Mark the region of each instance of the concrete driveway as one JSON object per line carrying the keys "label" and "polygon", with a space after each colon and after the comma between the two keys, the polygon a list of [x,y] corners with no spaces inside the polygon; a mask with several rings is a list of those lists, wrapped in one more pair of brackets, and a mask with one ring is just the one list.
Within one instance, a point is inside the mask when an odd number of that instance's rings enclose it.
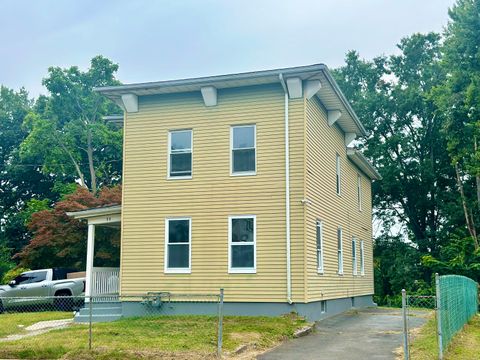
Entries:
{"label": "concrete driveway", "polygon": [[[402,346],[403,337],[402,332],[403,326],[401,310],[393,309],[369,308],[360,310],[347,312],[318,322],[314,332],[307,336],[289,341],[266,353],[257,357],[261,360],[295,360],[320,359],[331,360],[396,359],[394,350]],[[426,312],[420,312],[415,316],[411,316],[409,320],[410,328],[420,327],[426,320]]]}

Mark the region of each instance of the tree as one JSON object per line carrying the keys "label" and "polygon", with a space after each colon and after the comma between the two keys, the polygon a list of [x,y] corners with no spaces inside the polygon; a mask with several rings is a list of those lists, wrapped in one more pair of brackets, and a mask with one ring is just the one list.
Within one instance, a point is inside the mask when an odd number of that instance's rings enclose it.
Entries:
{"label": "tree", "polygon": [[457,186],[462,205],[465,225],[474,244],[475,251],[479,251],[480,195],[480,55],[480,0],[458,0],[449,12],[450,20],[446,29],[443,49],[442,69],[447,75],[445,81],[436,90],[434,98],[440,111],[446,118],[444,133],[448,142],[448,151],[451,157],[453,166],[456,172]]}
{"label": "tree", "polygon": [[[83,210],[88,208],[112,205],[121,203],[121,186],[110,188],[104,187],[99,191],[98,196],[91,193],[86,188],[80,187],[72,194],[68,195],[62,200],[56,203],[53,209],[43,210],[32,214],[28,226],[33,235],[32,241],[14,256],[20,260],[20,265],[25,267],[36,268],[63,267],[75,267],[82,270],[85,266],[87,225],[83,222],[68,217],[65,212]],[[109,231],[105,229],[98,228],[95,245],[99,266],[117,266],[119,259],[120,234],[118,230]]]}
{"label": "tree", "polygon": [[35,111],[30,112],[25,118],[24,127],[29,133],[21,146],[21,154],[24,159],[38,158],[42,164],[42,171],[47,174],[54,174],[78,181],[81,186],[88,188],[94,193],[103,185],[111,185],[119,182],[121,177],[122,145],[122,132],[112,124],[107,124],[101,116],[118,111],[115,105],[92,90],[96,87],[119,84],[114,76],[119,66],[100,55],[91,60],[90,68],[83,73],[76,65],[66,69],[55,67],[49,68],[48,75],[43,82],[51,96],[39,98]]}
{"label": "tree", "polygon": [[440,36],[434,33],[424,34],[415,34],[402,40],[398,46],[401,54],[388,57],[379,57],[371,61],[361,60],[356,52],[347,53],[346,65],[335,72],[341,87],[364,123],[370,135],[360,146],[376,166],[383,177],[383,181],[375,182],[373,191],[375,215],[384,220],[387,227],[392,218],[407,226],[409,238],[422,254],[439,254],[443,240],[442,231],[446,231],[449,225],[444,212],[443,203],[456,203],[456,199],[451,190],[455,186],[453,169],[449,165],[450,161],[446,148],[446,139],[441,131],[444,119],[438,114],[437,108],[432,98],[432,90],[441,84],[445,77],[440,64]]}
{"label": "tree", "polygon": [[[0,85],[0,246],[3,258],[7,259],[13,253],[25,245],[29,240],[29,235],[22,218],[18,215],[22,210],[27,202],[37,199],[49,198],[53,195],[50,190],[56,178],[50,174],[42,174],[39,170],[40,166],[33,163],[25,163],[20,159],[18,150],[20,145],[28,135],[27,131],[21,126],[27,113],[32,110],[33,101],[28,98],[28,93],[23,89],[17,92]],[[9,266],[14,263],[8,261]]]}

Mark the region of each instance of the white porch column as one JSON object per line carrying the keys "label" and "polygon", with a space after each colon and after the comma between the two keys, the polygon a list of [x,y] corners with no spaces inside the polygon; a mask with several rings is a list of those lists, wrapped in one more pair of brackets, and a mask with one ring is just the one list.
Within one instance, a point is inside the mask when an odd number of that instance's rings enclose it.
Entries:
{"label": "white porch column", "polygon": [[[92,295],[92,284],[93,266],[94,254],[95,232],[95,224],[88,224],[88,232],[87,247],[86,270],[86,283],[85,296],[88,297]],[[88,298],[84,299],[88,302],[91,300]]]}

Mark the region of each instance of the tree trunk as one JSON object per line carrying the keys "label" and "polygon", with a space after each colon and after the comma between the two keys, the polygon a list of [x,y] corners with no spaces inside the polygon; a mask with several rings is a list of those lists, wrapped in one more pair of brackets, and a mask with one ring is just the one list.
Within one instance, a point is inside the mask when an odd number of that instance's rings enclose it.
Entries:
{"label": "tree trunk", "polygon": [[89,168],[91,180],[91,185],[92,193],[96,195],[97,189],[96,176],[93,161],[93,154],[92,137],[91,130],[92,129],[88,128],[87,133],[87,151]]}
{"label": "tree trunk", "polygon": [[[476,177],[476,184],[477,202],[477,206],[480,211],[480,175],[477,174]],[[477,138],[475,135],[474,142],[474,148],[476,154],[478,150]]]}
{"label": "tree trunk", "polygon": [[67,149],[63,143],[60,143],[60,144],[62,148],[67,154],[71,160],[75,168],[80,181],[80,185],[88,189],[87,184],[86,186],[84,175],[79,166],[77,162],[74,158],[70,151]]}
{"label": "tree trunk", "polygon": [[464,191],[463,184],[461,179],[460,172],[458,164],[455,164],[456,177],[457,181],[458,188],[460,193],[465,217],[467,227],[470,234],[474,241],[476,251],[479,247],[476,231],[473,217],[469,211],[468,208]]}

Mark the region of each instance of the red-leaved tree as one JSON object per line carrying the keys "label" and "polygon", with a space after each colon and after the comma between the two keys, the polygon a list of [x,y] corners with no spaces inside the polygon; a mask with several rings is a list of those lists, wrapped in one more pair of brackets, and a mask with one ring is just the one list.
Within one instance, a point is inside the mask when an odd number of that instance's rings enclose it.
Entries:
{"label": "red-leaved tree", "polygon": [[[57,202],[51,210],[45,210],[34,213],[28,226],[33,235],[32,241],[13,257],[20,259],[20,265],[33,269],[60,267],[76,268],[80,270],[85,269],[87,241],[87,226],[86,222],[73,219],[66,215],[66,212],[76,211],[105,206],[121,204],[121,185],[110,188],[104,187],[96,196],[83,187],[79,187],[75,192],[67,196],[61,201]],[[97,227],[95,242],[95,266],[118,266],[119,259],[120,233],[119,229]]]}

